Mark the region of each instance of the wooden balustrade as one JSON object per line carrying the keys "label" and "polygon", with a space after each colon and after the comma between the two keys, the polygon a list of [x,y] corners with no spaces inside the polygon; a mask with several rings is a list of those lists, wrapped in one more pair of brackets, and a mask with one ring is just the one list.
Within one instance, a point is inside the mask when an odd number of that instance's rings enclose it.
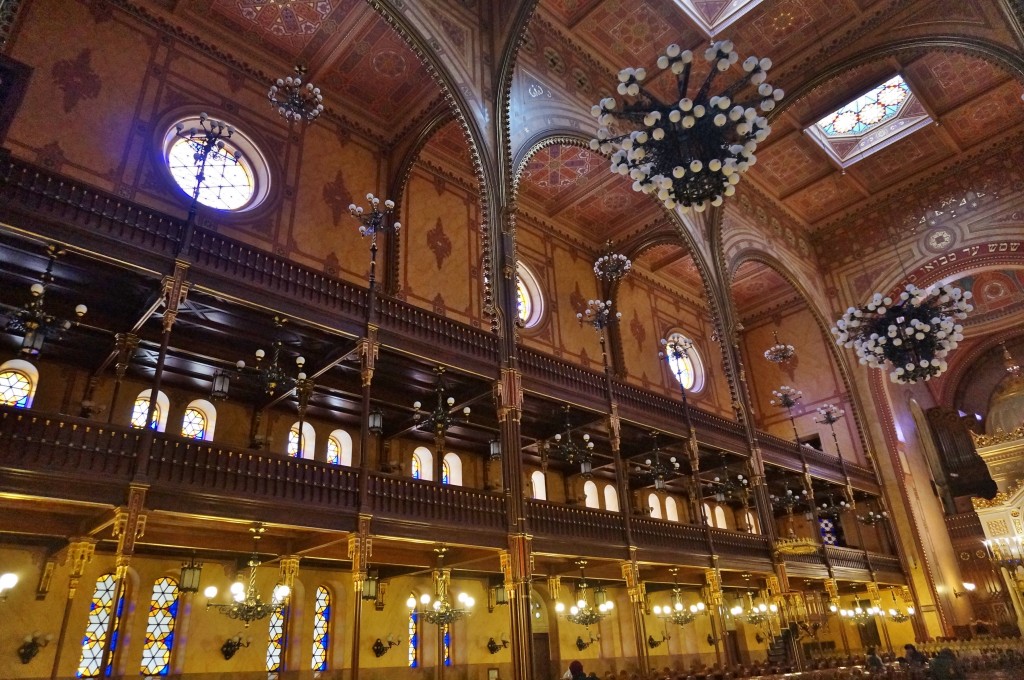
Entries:
{"label": "wooden balustrade", "polygon": [[888,580],[900,583],[905,583],[906,579],[900,562],[897,556],[872,552],[869,554],[871,563],[876,572],[886,577]]}
{"label": "wooden balustrade", "polygon": [[314,461],[246,450],[226,448],[202,442],[166,437],[154,437],[147,478],[154,488],[166,485],[183,492],[211,493],[229,497],[259,498],[306,505],[356,510],[358,497],[358,476],[351,469]]}
{"label": "wooden balustrade", "polygon": [[496,365],[499,359],[498,350],[498,339],[496,335],[407,304],[393,298],[381,297],[378,308],[381,327],[406,336],[418,338],[462,355],[481,359]]}
{"label": "wooden balustrade", "polygon": [[837,546],[825,545],[824,550],[832,566],[850,569],[867,570],[868,566],[867,560],[864,551],[857,549]]}
{"label": "wooden balustrade", "polygon": [[61,473],[77,476],[87,476],[121,481],[129,479],[133,471],[140,432],[126,428],[99,424],[86,420],[51,416],[13,408],[0,408],[0,466],[39,473]]}
{"label": "wooden balustrade", "polygon": [[412,520],[456,528],[483,530],[505,530],[506,520],[504,499],[501,495],[463,487],[437,484],[423,481],[377,474],[371,474],[368,482],[371,510],[375,515]]}
{"label": "wooden balustrade", "polygon": [[673,550],[706,555],[708,551],[708,543],[704,527],[676,522],[645,517],[633,517],[632,522],[633,537],[639,548]]}
{"label": "wooden balustrade", "polygon": [[278,256],[226,238],[207,230],[197,229],[193,237],[189,254],[197,266],[228,277],[239,279],[251,285],[271,290],[297,299],[320,308],[360,317],[365,315],[368,294],[367,290],[321,273]]}
{"label": "wooden balustrade", "polygon": [[768,538],[762,535],[722,530],[722,529],[708,528],[717,554],[722,555],[745,557],[753,559],[771,559],[771,547]]}
{"label": "wooden balustrade", "polygon": [[578,506],[568,506],[546,501],[526,500],[526,512],[531,532],[535,535],[566,540],[590,541],[599,544],[619,546],[624,544],[623,514]]}
{"label": "wooden balustrade", "polygon": [[21,161],[10,158],[0,161],[0,204],[6,204],[8,208],[30,212],[63,225],[70,225],[114,239],[119,242],[161,253],[173,255],[175,245],[184,227],[184,221],[144,208],[113,194],[100,191],[81,183],[72,181]]}

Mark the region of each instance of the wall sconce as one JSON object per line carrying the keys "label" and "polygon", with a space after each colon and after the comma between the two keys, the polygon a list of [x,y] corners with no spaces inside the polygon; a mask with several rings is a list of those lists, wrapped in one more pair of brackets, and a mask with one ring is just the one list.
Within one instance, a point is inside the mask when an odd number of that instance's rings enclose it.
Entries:
{"label": "wall sconce", "polygon": [[380,435],[383,431],[383,412],[379,409],[372,409],[368,415],[368,430],[375,435]]}
{"label": "wall sconce", "polygon": [[13,588],[18,582],[18,575],[10,572],[0,575],[0,601],[6,600],[7,596],[7,591]]}
{"label": "wall sconce", "polygon": [[252,637],[245,637],[244,639],[240,633],[235,636],[227,639],[222,646],[220,650],[225,660],[230,660],[240,648],[249,647],[252,641]]}
{"label": "wall sconce", "polygon": [[494,439],[489,442],[489,460],[499,460],[501,457],[501,443],[499,439]]}
{"label": "wall sconce", "polygon": [[400,645],[402,640],[393,638],[389,633],[386,644],[378,637],[372,646],[372,650],[376,657],[379,658],[386,654],[391,648]]}
{"label": "wall sconce", "polygon": [[182,564],[181,566],[179,584],[178,588],[180,593],[194,593],[198,592],[200,584],[200,580],[203,564],[196,562],[194,551],[189,561]]}
{"label": "wall sconce", "polygon": [[656,648],[660,646],[666,642],[666,641],[672,639],[664,632],[660,640],[656,640],[653,635],[649,635],[648,640],[648,644],[651,649]]}
{"label": "wall sconce", "polygon": [[972,582],[965,582],[961,585],[963,585],[964,591],[954,591],[954,596],[958,598],[966,596],[972,593],[976,590],[976,585]]}
{"label": "wall sconce", "polygon": [[500,643],[496,641],[493,637],[489,638],[486,647],[490,654],[495,654],[502,649],[507,648],[509,643],[502,634]]}
{"label": "wall sconce", "polygon": [[24,638],[24,643],[18,648],[17,653],[22,663],[27,664],[36,656],[41,648],[47,646],[53,639],[53,634],[48,634],[44,635],[37,631]]}
{"label": "wall sconce", "polygon": [[576,643],[577,650],[582,651],[586,649],[594,643],[600,640],[599,634],[596,638],[588,632],[588,636],[590,637],[589,641],[584,641],[582,636],[578,636]]}
{"label": "wall sconce", "polygon": [[709,646],[716,646],[721,640],[721,638],[717,638],[713,636],[713,635],[709,633],[706,638],[706,640]]}

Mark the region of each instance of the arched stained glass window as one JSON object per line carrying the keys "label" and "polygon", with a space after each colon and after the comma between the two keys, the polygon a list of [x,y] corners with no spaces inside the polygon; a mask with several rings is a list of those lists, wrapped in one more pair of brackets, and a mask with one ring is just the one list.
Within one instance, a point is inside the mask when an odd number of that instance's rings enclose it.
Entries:
{"label": "arched stained glass window", "polygon": [[446,453],[443,459],[443,474],[442,483],[458,486],[463,485],[463,474],[462,461],[459,455],[454,453]]}
{"label": "arched stained glass window", "polygon": [[679,522],[678,506],[674,498],[667,496],[665,499],[665,519],[676,522]]}
{"label": "arched stained glass window", "polygon": [[281,670],[283,650],[285,642],[284,628],[285,618],[285,610],[277,610],[272,613],[269,620],[268,637],[268,645],[266,659],[266,669],[268,672],[275,673]]}
{"label": "arched stained glass window", "polygon": [[517,268],[516,292],[517,308],[517,315],[520,322],[525,328],[532,328],[537,326],[542,319],[544,311],[544,301],[540,286],[534,273],[523,263],[519,262]]}
{"label": "arched stained glass window", "polygon": [[[208,420],[206,414],[200,409],[193,407],[189,407],[184,414],[181,431],[181,436],[187,438],[202,440],[206,439]],[[140,417],[144,419],[144,414]]]}
{"label": "arched stained glass window", "polygon": [[327,462],[331,464],[352,466],[352,452],[353,444],[351,435],[344,430],[339,429],[332,432],[328,439],[327,454]]}
{"label": "arched stained glass window", "polygon": [[327,657],[329,646],[329,632],[331,612],[331,595],[325,586],[319,586],[316,592],[313,637],[312,670],[317,671],[326,671],[328,666]]}
{"label": "arched stained glass window", "polygon": [[301,458],[312,459],[315,448],[315,431],[311,424],[307,422],[303,422],[301,426],[301,438],[300,435],[300,422],[295,422],[289,430],[287,450],[287,454],[292,457]]}
{"label": "arched stained glass window", "polygon": [[[108,632],[112,633],[110,645],[110,657],[112,661],[117,646],[119,627],[123,606],[123,595],[114,608],[116,581],[113,573],[101,575],[97,580],[92,599],[86,628],[82,644],[82,654],[77,672],[77,677],[90,678],[100,677],[103,652]],[[110,676],[112,665],[109,661],[103,675]]]}
{"label": "arched stained glass window", "polygon": [[533,498],[537,500],[547,500],[546,489],[546,479],[543,471],[537,470],[531,474],[531,482],[533,494]]}
{"label": "arched stained glass window", "polygon": [[[139,396],[134,403],[130,423],[132,427],[142,429],[145,425],[145,421],[150,405],[150,398]],[[158,402],[154,409],[152,419],[150,425],[151,429],[158,429],[158,424],[161,418],[160,406]]]}
{"label": "arched stained glass window", "polygon": [[433,454],[428,448],[420,446],[416,448],[413,453],[411,461],[411,470],[412,478],[428,481],[433,481]]}
{"label": "arched stained glass window", "polygon": [[451,469],[450,464],[448,460],[442,460],[442,484],[449,484],[451,476]]}
{"label": "arched stained glass window", "polygon": [[584,503],[586,508],[599,508],[600,504],[598,490],[596,483],[589,479],[584,485]]}
{"label": "arched stained glass window", "polygon": [[648,506],[650,509],[652,518],[662,519],[662,511],[660,498],[655,492],[648,495]]}
{"label": "arched stained glass window", "polygon": [[408,667],[415,668],[419,666],[418,649],[419,636],[418,633],[418,614],[414,612],[410,612],[409,616],[407,629],[408,645]]}
{"label": "arched stained glass window", "polygon": [[21,408],[25,408],[29,406],[33,383],[27,374],[17,370],[9,369],[0,372],[0,404]]}
{"label": "arched stained glass window", "polygon": [[422,463],[418,454],[414,454],[412,458],[412,479],[422,479]]}
{"label": "arched stained glass window", "polygon": [[145,676],[168,675],[170,657],[174,639],[174,631],[178,607],[178,584],[173,578],[164,577],[154,582],[141,664],[141,674]]}
{"label": "arched stained glass window", "polygon": [[605,510],[617,512],[620,510],[618,499],[618,495],[614,485],[609,484],[604,487],[604,492]]}
{"label": "arched stained glass window", "polygon": [[450,624],[444,624],[441,628],[443,647],[443,662],[445,666],[452,666],[451,649],[451,631]]}

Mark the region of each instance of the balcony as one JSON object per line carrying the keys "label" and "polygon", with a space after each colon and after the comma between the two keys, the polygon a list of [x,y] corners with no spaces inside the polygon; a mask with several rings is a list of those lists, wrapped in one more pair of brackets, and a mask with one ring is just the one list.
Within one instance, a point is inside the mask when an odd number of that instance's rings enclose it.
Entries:
{"label": "balcony", "polygon": [[[354,531],[359,513],[360,474],[357,469],[197,441],[61,415],[0,407],[0,492],[45,499],[66,499],[113,506],[124,504],[129,484],[147,484],[147,509],[249,520],[255,507],[272,508],[277,522],[303,527],[344,531]],[[367,506],[361,510],[374,515],[375,532],[401,538],[436,540],[436,526],[457,527],[466,542],[498,548],[507,545],[508,524],[504,494],[373,473],[367,477]],[[636,516],[632,518],[633,542],[645,559],[710,568],[712,547],[723,568],[771,571],[771,554],[767,537]],[[526,501],[528,527],[538,550],[557,553],[585,551],[595,557],[622,558],[627,547],[623,514],[538,500]],[[827,547],[830,555],[854,576],[864,577],[866,566],[862,551]],[[825,577],[821,553],[797,558],[807,576]],[[898,570],[898,563],[884,563],[887,570]]]}

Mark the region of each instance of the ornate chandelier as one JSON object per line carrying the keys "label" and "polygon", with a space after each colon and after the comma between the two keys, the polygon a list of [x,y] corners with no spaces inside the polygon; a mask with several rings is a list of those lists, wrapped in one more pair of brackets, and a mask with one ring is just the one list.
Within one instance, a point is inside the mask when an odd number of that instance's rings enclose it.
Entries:
{"label": "ornate chandelier", "polygon": [[735,479],[729,475],[728,469],[723,465],[722,471],[714,476],[705,486],[708,492],[714,496],[716,502],[722,503],[729,499],[740,498],[744,500],[749,488],[749,480],[742,474],[736,474]]}
{"label": "ornate chandelier", "polygon": [[[305,362],[304,356],[296,356],[295,361],[298,372],[293,378],[280,362],[283,343],[281,339],[282,329],[287,319],[280,317],[274,317],[275,338],[271,346],[270,360],[265,362],[267,351],[258,348],[255,352],[256,364],[248,369],[267,396],[274,396],[280,388],[283,393],[291,389],[299,382],[305,380],[306,374],[302,372]],[[241,372],[246,370],[246,363],[242,360],[238,360],[235,367]]]}
{"label": "ornate chandelier", "polygon": [[730,40],[719,40],[706,50],[703,58],[712,64],[708,75],[692,97],[688,96],[694,54],[671,43],[657,62],[659,68],[671,70],[677,79],[678,102],[664,103],[641,85],[647,75],[645,68],[627,68],[619,72],[617,92],[624,98],[621,107],[614,97],[606,97],[591,109],[598,122],[597,138],[590,142],[590,148],[611,155],[611,172],[631,177],[634,191],[655,195],[670,209],[703,211],[708,205],[721,205],[723,197],[732,195],[741,175],[756,162],[755,149],[770,133],[768,122],[757,110],[768,113],[785,94],[764,81],[772,61],[751,56],[742,62],[744,75],[717,95],[709,96],[715,76],[728,70],[740,59]]}
{"label": "ornate chandelier", "polygon": [[897,301],[878,292],[864,307],[850,307],[832,330],[838,344],[855,349],[860,363],[875,368],[881,368],[887,361],[890,365],[890,380],[902,384],[928,380],[943,373],[947,367],[945,358],[963,339],[961,322],[973,308],[969,301],[973,293],[946,285],[921,289],[908,283]]}
{"label": "ornate chandelier", "polygon": [[9,314],[9,320],[6,327],[7,331],[23,336],[20,352],[23,356],[32,357],[38,356],[46,339],[58,340],[87,313],[87,307],[83,304],[77,305],[74,309],[76,320],[62,319],[45,311],[45,295],[47,287],[55,281],[52,271],[56,259],[65,253],[54,246],[48,246],[49,257],[46,269],[40,276],[39,282],[32,284],[29,289],[31,297],[20,309],[13,309]]}
{"label": "ornate chandelier", "polygon": [[865,609],[858,605],[851,609],[840,609],[839,614],[846,620],[848,620],[858,625],[866,625],[870,620],[876,616],[884,616],[884,612],[877,606],[870,606]]}
{"label": "ornate chandelier", "polygon": [[570,408],[565,405],[565,427],[564,434],[560,433],[555,434],[552,442],[545,443],[545,448],[549,455],[571,464],[579,464],[582,474],[586,477],[591,475],[594,444],[591,439],[589,434],[582,434],[582,444],[577,444],[572,438],[570,415]]}
{"label": "ornate chandelier", "polygon": [[324,108],[322,103],[323,99],[320,89],[311,82],[303,83],[302,79],[306,72],[306,67],[297,66],[293,69],[297,75],[277,79],[275,83],[270,86],[267,96],[271,105],[276,108],[279,114],[287,120],[303,121],[309,123],[313,122],[322,112]]}
{"label": "ornate chandelier", "polygon": [[706,605],[701,600],[687,607],[683,601],[682,591],[678,583],[678,569],[673,567],[670,571],[673,575],[674,582],[671,599],[671,604],[663,606],[655,605],[652,610],[654,614],[665,622],[681,626],[693,622],[697,616],[707,613]]}
{"label": "ornate chandelier", "polygon": [[745,608],[739,604],[733,606],[730,610],[730,614],[734,617],[743,620],[747,623],[760,626],[770,623],[772,618],[778,614],[779,610],[777,605],[773,603],[769,604],[762,602],[758,604],[754,605],[752,593],[747,593],[748,606]]}
{"label": "ornate chandelier", "polygon": [[865,515],[858,515],[857,519],[863,524],[867,526],[875,526],[887,520],[889,516],[887,511],[876,512],[872,510]]}
{"label": "ornate chandelier", "polygon": [[670,455],[666,456],[657,444],[657,432],[653,432],[651,436],[654,441],[652,450],[643,455],[643,463],[637,463],[634,467],[634,472],[636,476],[643,479],[650,480],[654,483],[656,490],[665,490],[668,479],[680,474],[680,464],[676,456]]}
{"label": "ornate chandelier", "polygon": [[835,520],[839,518],[842,513],[852,509],[852,505],[842,498],[837,502],[832,494],[829,494],[827,500],[817,507],[817,513],[819,517],[828,518]]}
{"label": "ornate chandelier", "polygon": [[621,312],[617,312],[613,315],[611,311],[612,304],[611,300],[589,300],[586,309],[582,312],[577,313],[577,320],[582,324],[584,320],[592,324],[595,329],[600,332],[610,324],[614,320],[621,319]]}
{"label": "ornate chandelier", "polygon": [[256,587],[256,568],[261,564],[258,553],[258,542],[265,531],[265,527],[258,525],[250,528],[253,535],[253,552],[248,562],[249,570],[248,584],[238,581],[232,584],[230,591],[234,600],[229,603],[217,604],[210,602],[217,594],[217,588],[211,585],[203,591],[207,599],[207,610],[214,608],[231,619],[243,621],[247,628],[252,621],[260,620],[286,607],[290,589],[288,585],[279,583],[274,588],[271,602],[262,602]]}
{"label": "ornate chandelier", "polygon": [[627,276],[631,270],[632,264],[628,257],[620,253],[613,252],[611,248],[612,244],[609,240],[606,244],[605,253],[598,258],[594,263],[593,269],[596,277],[602,281],[610,283],[620,280]]}
{"label": "ornate chandelier", "polygon": [[773,336],[775,343],[764,352],[764,357],[769,361],[778,364],[782,364],[791,360],[795,355],[795,349],[793,345],[780,342],[778,338],[777,332],[773,331]]}
{"label": "ornate chandelier", "polygon": [[452,410],[456,399],[446,395],[445,368],[439,366],[434,369],[437,379],[435,390],[436,402],[434,408],[430,411],[423,410],[421,401],[414,401],[413,406],[416,411],[413,417],[419,429],[433,432],[436,437],[444,437],[450,427],[456,424],[467,422],[472,409],[467,406],[463,408],[461,418],[453,415]]}
{"label": "ornate chandelier", "polygon": [[581,579],[576,588],[575,595],[576,599],[575,604],[570,607],[567,614],[565,605],[560,602],[556,603],[556,613],[565,615],[566,620],[578,625],[588,626],[598,623],[613,610],[614,605],[607,597],[606,591],[602,588],[594,589],[592,593],[585,576],[585,568],[587,560],[576,560],[576,565],[580,568]]}
{"label": "ornate chandelier", "polygon": [[411,612],[420,616],[429,623],[441,626],[445,626],[470,614],[475,601],[472,597],[465,593],[461,593],[453,600],[451,594],[450,569],[444,567],[444,557],[448,549],[443,546],[434,549],[437,554],[437,565],[433,572],[434,588],[434,597],[427,592],[420,596],[418,606],[416,596],[411,593],[406,603]]}

